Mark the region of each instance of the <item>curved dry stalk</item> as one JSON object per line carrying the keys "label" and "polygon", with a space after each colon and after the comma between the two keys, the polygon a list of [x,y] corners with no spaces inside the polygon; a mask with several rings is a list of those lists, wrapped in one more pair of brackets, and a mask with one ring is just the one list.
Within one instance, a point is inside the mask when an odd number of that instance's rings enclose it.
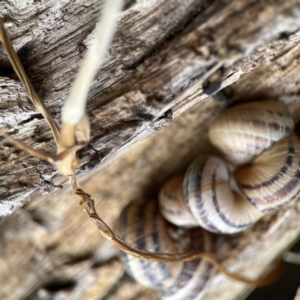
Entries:
{"label": "curved dry stalk", "polygon": [[52,116],[48,110],[44,103],[38,95],[32,85],[13,47],[9,36],[7,33],[2,20],[0,18],[0,41],[2,44],[12,66],[18,77],[22,83],[25,89],[27,95],[38,110],[45,118],[49,125],[56,143],[57,145],[59,141],[59,129]]}
{"label": "curved dry stalk", "polygon": [[0,128],[0,134],[10,141],[19,148],[25,151],[29,154],[33,156],[47,161],[51,163],[56,165],[58,163],[62,161],[68,156],[76,150],[76,151],[82,148],[82,147],[86,146],[86,143],[81,143],[77,145],[70,148],[67,148],[62,152],[56,155],[52,156],[41,152],[36,150],[29,147],[25,144],[15,139],[8,134]]}
{"label": "curved dry stalk", "polygon": [[87,213],[91,220],[99,229],[102,235],[111,242],[114,246],[132,256],[154,262],[170,262],[187,261],[200,258],[208,262],[218,270],[229,278],[246,284],[258,286],[266,285],[276,280],[281,273],[282,267],[283,266],[282,262],[276,266],[276,268],[269,274],[261,278],[252,280],[243,276],[229,271],[221,265],[211,253],[203,252],[187,252],[174,254],[168,253],[164,253],[152,252],[138,248],[128,243],[113,232],[113,231],[99,216],[95,208],[94,201],[89,194],[86,193],[80,188],[75,176],[71,176],[70,180],[73,192],[81,198],[80,204]]}

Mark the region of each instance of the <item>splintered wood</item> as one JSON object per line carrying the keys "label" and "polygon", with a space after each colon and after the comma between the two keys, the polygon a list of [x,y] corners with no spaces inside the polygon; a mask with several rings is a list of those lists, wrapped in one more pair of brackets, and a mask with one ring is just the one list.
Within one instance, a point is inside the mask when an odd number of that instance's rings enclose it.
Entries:
{"label": "splintered wood", "polygon": [[[80,152],[82,167],[79,174],[87,173],[81,178],[83,188],[96,199],[96,208],[110,225],[114,224],[122,208],[129,200],[139,197],[155,197],[160,185],[173,174],[183,171],[190,161],[202,151],[211,151],[206,134],[209,123],[228,103],[227,99],[240,100],[247,98],[275,98],[287,103],[295,120],[299,121],[299,111],[297,78],[298,70],[298,34],[300,9],[296,1],[275,1],[272,5],[253,1],[223,1],[212,4],[201,1],[150,1],[126,2],[112,46],[101,70],[92,85],[87,108],[92,128],[90,145]],[[58,189],[64,181],[51,166],[27,155],[3,138],[1,142],[1,190],[0,215],[10,214],[21,204],[27,203],[25,207],[17,210],[1,224],[0,245],[0,259],[1,299],[25,299],[32,296],[41,299],[157,299],[156,294],[136,284],[126,275],[116,257],[116,251],[107,244],[78,207],[70,188]],[[61,107],[83,56],[90,42],[94,25],[100,8],[99,1],[78,2],[53,0],[46,3],[21,1],[0,3],[0,14],[12,37],[14,47],[19,53],[28,75],[56,121],[60,120]],[[298,202],[294,207],[266,217],[256,226],[234,237],[216,237],[215,245],[217,258],[232,271],[254,278],[265,272],[276,258],[299,238],[299,206]],[[37,150],[54,154],[55,146],[46,123],[28,102],[21,86],[14,76],[8,77],[12,72],[5,56],[0,52],[1,74],[5,76],[0,79],[1,127],[16,139]],[[249,291],[249,287],[229,280],[218,273],[211,281],[204,299],[238,299]],[[237,81],[214,99],[209,96]],[[149,137],[149,133],[164,127],[177,118],[169,127]],[[180,117],[183,112],[200,103],[198,107]],[[90,170],[111,156],[99,169]],[[43,191],[52,192],[42,196]]]}

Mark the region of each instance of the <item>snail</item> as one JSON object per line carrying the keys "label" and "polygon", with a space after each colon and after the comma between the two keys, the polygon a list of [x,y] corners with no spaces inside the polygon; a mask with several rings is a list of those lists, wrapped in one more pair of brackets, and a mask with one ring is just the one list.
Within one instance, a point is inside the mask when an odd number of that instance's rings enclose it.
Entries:
{"label": "snail", "polygon": [[294,127],[293,120],[287,108],[283,103],[273,100],[266,100],[261,102],[252,102],[238,105],[229,109],[217,117],[210,126],[209,131],[209,137],[210,141],[220,152],[224,154],[226,160],[236,165],[248,163],[256,156],[260,154],[271,146],[275,142],[279,141],[284,136],[288,133],[293,131]]}
{"label": "snail", "polygon": [[[158,211],[157,202],[153,201],[146,202],[138,201],[133,201],[125,207],[120,216],[118,223],[117,231],[121,237],[130,243],[139,247],[150,251],[174,253],[185,251],[203,251],[210,252],[212,247],[211,238],[210,234],[206,231],[198,228],[193,229],[186,232],[187,236],[183,241],[190,246],[180,249],[182,245],[176,244],[171,235],[171,228]],[[169,263],[161,262],[150,262],[139,258],[133,257],[121,251],[120,256],[127,272],[139,282],[144,285],[156,289],[160,298],[165,300],[186,299],[200,299],[203,290],[207,283],[212,271],[212,266],[205,261],[199,258],[190,261]]]}
{"label": "snail", "polygon": [[[188,169],[184,177],[172,179],[164,185],[160,192],[159,199],[162,213],[167,220],[179,226],[190,227],[200,226],[212,232],[219,233],[233,233],[242,231],[252,225],[266,213],[277,209],[297,199],[300,189],[300,175],[299,171],[300,157],[300,145],[298,136],[292,131],[294,127],[292,118],[284,104],[273,100],[267,100],[262,102],[256,102],[239,105],[228,110],[213,121],[210,127],[209,136],[211,143],[219,149],[225,159],[214,156],[204,156],[195,160]],[[178,215],[185,215],[179,219]]]}
{"label": "snail", "polygon": [[[168,233],[168,228],[160,214],[161,213],[167,221],[185,229],[189,241],[193,241],[187,250],[191,251],[196,250],[211,251],[212,247],[208,234],[202,228],[214,233],[227,234],[235,233],[244,230],[256,222],[266,213],[280,208],[296,200],[300,191],[300,140],[294,131],[293,121],[285,105],[272,99],[264,101],[242,104],[227,110],[212,122],[209,132],[209,137],[213,145],[223,154],[224,158],[204,155],[196,159],[189,167],[185,175],[173,177],[162,187],[159,193],[159,212],[154,209],[155,205],[151,202],[142,205],[135,202],[130,203],[124,210],[121,215],[118,227],[118,234],[132,244],[150,251],[169,252],[179,251],[175,246]],[[212,270],[205,266],[206,262],[202,261],[201,271],[193,271],[190,277],[191,282],[187,290],[179,297],[171,291],[177,290],[179,294],[181,286],[178,279],[183,271],[185,262],[177,263],[173,265],[147,262],[122,253],[121,257],[126,269],[131,276],[141,283],[156,289],[161,299],[201,299],[202,288],[206,285]],[[196,232],[200,234],[204,244],[198,249],[198,240],[190,236]],[[151,277],[153,282],[144,282],[144,276]],[[199,288],[199,292],[187,297],[188,293]],[[165,298],[166,294],[173,294],[169,298]],[[163,279],[162,272],[167,277]]]}

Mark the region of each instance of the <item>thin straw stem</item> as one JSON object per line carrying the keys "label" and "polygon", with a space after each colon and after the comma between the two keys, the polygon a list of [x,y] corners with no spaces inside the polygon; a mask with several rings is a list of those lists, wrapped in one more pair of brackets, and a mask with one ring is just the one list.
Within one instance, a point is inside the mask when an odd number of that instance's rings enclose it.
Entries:
{"label": "thin straw stem", "polygon": [[50,113],[44,103],[41,99],[36,92],[29,79],[20,61],[18,56],[15,51],[9,36],[6,31],[2,21],[0,18],[0,41],[3,46],[11,64],[18,77],[22,83],[29,98],[38,110],[44,117],[48,123],[50,127],[56,143],[57,145],[59,141],[59,132],[58,127]]}
{"label": "thin straw stem", "polygon": [[100,18],[95,30],[95,38],[84,59],[80,69],[74,82],[68,97],[65,102],[62,112],[62,121],[74,125],[78,123],[82,119],[85,114],[87,96],[90,85],[97,71],[104,59],[110,45],[112,39],[119,14],[122,8],[122,0],[106,0],[104,3]]}

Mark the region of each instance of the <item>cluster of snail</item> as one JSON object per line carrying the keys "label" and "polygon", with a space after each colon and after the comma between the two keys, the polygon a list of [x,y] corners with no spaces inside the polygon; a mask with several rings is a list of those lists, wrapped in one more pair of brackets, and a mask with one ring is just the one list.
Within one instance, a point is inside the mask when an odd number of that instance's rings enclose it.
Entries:
{"label": "cluster of snail", "polygon": [[[197,158],[188,169],[185,175],[173,178],[164,185],[159,194],[160,214],[157,209],[158,205],[155,201],[135,201],[126,206],[120,217],[117,230],[120,236],[137,247],[151,251],[170,253],[185,251],[211,251],[212,245],[209,232],[229,234],[244,230],[259,220],[265,213],[275,210],[296,200],[300,191],[300,141],[294,130],[293,121],[285,105],[272,99],[264,101],[242,104],[227,110],[213,121],[209,130],[210,141],[221,153],[224,159],[216,156],[205,156]],[[121,252],[121,258],[128,273],[139,282],[155,289],[161,299],[199,299],[213,269],[210,264],[198,258],[191,261],[171,263],[159,262],[149,262]],[[185,234],[181,236],[170,223],[183,228]]]}

